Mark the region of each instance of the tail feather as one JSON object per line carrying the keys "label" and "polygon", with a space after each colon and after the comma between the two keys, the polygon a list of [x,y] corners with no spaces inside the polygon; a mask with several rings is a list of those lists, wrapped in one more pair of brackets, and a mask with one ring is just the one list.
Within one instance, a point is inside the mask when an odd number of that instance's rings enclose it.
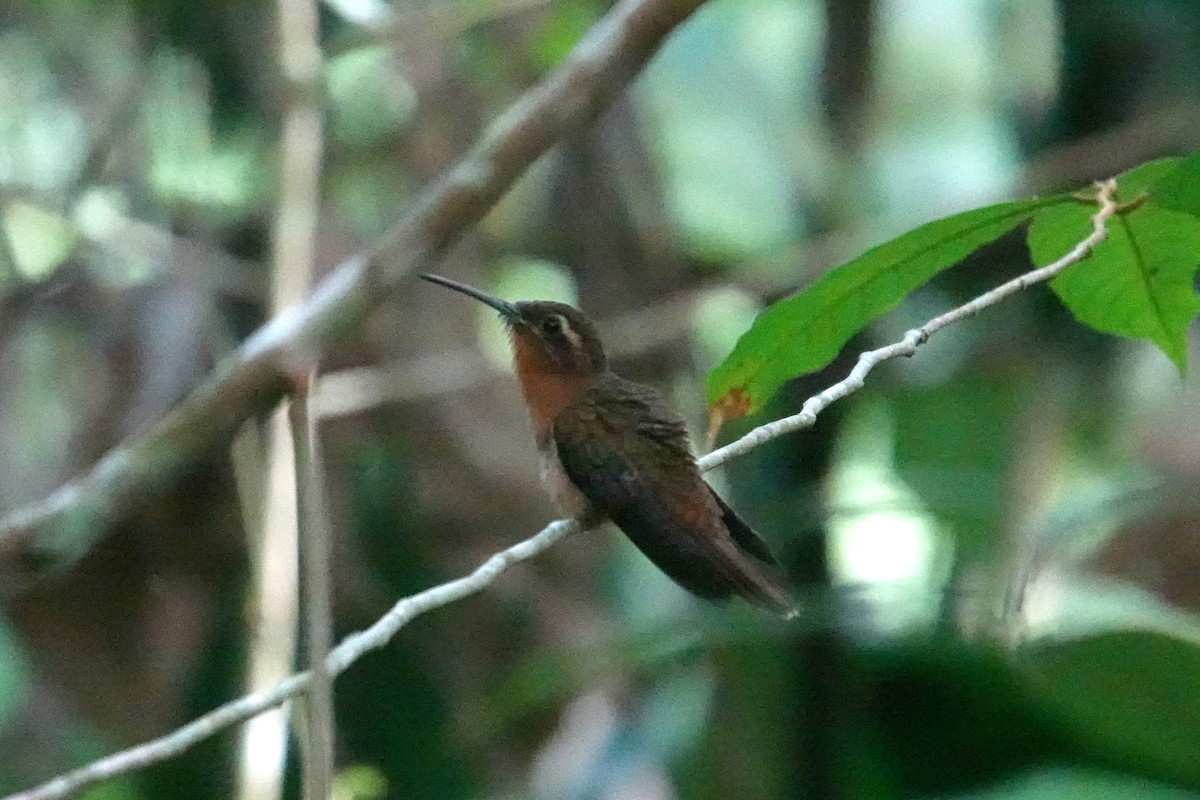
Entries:
{"label": "tail feather", "polygon": [[723,521],[740,553],[752,557],[748,559],[739,559],[730,572],[737,573],[730,576],[737,583],[740,595],[779,614],[787,620],[798,616],[797,605],[793,597],[783,586],[779,563],[764,540],[718,495],[710,487],[710,492],[721,510]]}

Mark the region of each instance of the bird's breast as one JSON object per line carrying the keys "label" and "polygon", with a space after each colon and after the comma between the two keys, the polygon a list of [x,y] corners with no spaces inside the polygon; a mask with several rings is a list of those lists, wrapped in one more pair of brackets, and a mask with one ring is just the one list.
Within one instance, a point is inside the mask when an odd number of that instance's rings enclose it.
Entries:
{"label": "bird's breast", "polygon": [[589,502],[568,477],[563,467],[552,435],[539,436],[538,444],[540,459],[540,476],[542,484],[563,513],[573,517],[583,514],[590,506]]}

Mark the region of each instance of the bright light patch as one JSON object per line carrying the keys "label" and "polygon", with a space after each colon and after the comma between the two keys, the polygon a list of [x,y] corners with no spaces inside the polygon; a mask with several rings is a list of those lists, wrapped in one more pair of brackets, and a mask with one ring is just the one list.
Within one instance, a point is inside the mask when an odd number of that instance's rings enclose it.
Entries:
{"label": "bright light patch", "polygon": [[325,5],[341,16],[347,22],[369,28],[376,27],[381,27],[395,18],[395,13],[389,5],[381,0],[324,0]]}
{"label": "bright light patch", "polygon": [[918,496],[907,488],[891,470],[892,421],[880,406],[867,406],[859,409],[846,424],[830,478],[830,563],[835,575],[846,583],[880,583],[910,580],[927,581],[934,566],[936,539],[934,521],[925,511]]}
{"label": "bright light patch", "polygon": [[871,583],[890,582],[923,577],[927,572],[933,552],[928,519],[915,514],[883,511],[876,513],[852,514],[840,520],[835,518],[831,525],[832,534],[831,563],[838,577],[848,582],[866,582]]}

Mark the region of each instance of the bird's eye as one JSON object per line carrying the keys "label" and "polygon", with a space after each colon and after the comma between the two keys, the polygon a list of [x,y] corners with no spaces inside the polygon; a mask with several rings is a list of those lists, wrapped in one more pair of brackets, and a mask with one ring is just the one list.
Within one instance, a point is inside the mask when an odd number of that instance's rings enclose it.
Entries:
{"label": "bird's eye", "polygon": [[562,321],[557,315],[546,318],[541,324],[541,328],[544,333],[550,335],[554,335],[560,333],[562,330]]}

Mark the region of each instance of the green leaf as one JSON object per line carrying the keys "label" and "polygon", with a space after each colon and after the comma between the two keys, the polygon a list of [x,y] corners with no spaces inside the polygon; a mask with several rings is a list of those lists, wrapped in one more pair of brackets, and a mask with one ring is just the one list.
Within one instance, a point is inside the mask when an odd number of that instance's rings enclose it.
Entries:
{"label": "green leaf", "polygon": [[1149,188],[1150,197],[1155,204],[1162,207],[1200,217],[1200,149],[1176,164],[1176,169],[1163,177]]}
{"label": "green leaf", "polygon": [[827,366],[852,335],[876,317],[896,306],[907,294],[975,250],[1016,227],[1039,210],[1073,204],[1065,195],[998,204],[937,220],[872,249],[827,274],[801,293],[772,305],[758,317],[751,329],[739,340],[731,355],[708,375],[708,405],[719,410],[727,420],[759,409],[787,380]]}
{"label": "green leaf", "polygon": [[[1078,320],[1100,332],[1152,341],[1175,363],[1182,375],[1186,370],[1186,329],[1200,307],[1193,283],[1200,261],[1200,219],[1158,205],[1151,195],[1148,201],[1109,220],[1109,239],[1095,248],[1091,257],[1070,267],[1053,280],[1050,286]],[[1091,231],[1090,217],[1096,209],[1088,204],[1066,204],[1041,209],[1035,216],[1028,237],[1031,256],[1038,266],[1048,265],[1065,254]],[[1118,201],[1133,202],[1157,179],[1176,175],[1177,159],[1150,162],[1118,178]]]}
{"label": "green leaf", "polygon": [[1161,634],[1126,630],[1043,647],[1029,654],[1024,664],[1032,689],[1040,694],[1096,755],[1133,773],[1200,786],[1200,703],[1200,649],[1195,644]]}

